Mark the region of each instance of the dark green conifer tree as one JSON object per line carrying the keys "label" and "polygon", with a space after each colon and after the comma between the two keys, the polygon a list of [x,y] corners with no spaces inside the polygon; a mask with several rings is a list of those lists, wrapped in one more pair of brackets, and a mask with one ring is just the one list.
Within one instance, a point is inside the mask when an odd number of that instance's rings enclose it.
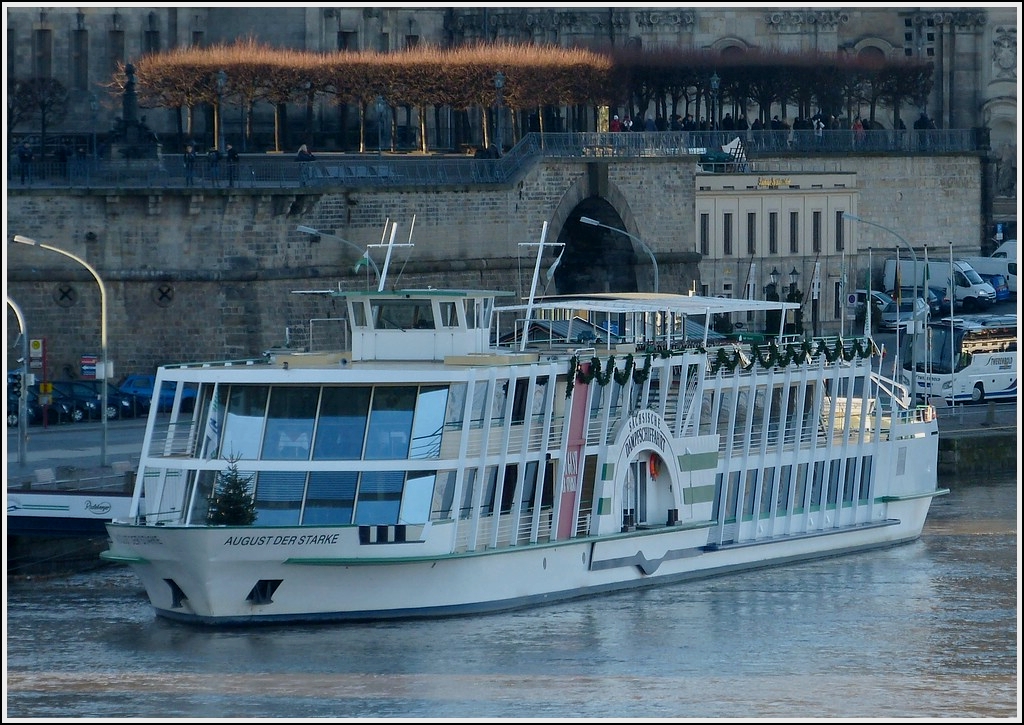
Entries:
{"label": "dark green conifer tree", "polygon": [[251,475],[245,476],[238,471],[237,460],[230,460],[227,469],[219,473],[213,493],[209,498],[209,506],[207,516],[207,523],[213,525],[249,525],[255,522],[257,516],[254,497],[250,491]]}

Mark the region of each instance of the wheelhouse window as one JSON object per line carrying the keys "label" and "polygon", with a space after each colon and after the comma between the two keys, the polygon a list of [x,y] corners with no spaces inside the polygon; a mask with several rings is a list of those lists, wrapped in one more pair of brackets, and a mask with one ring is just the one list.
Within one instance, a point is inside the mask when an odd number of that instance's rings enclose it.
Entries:
{"label": "wheelhouse window", "polygon": [[434,323],[430,300],[374,300],[371,305],[374,324],[375,329],[381,330],[390,329],[434,329]]}

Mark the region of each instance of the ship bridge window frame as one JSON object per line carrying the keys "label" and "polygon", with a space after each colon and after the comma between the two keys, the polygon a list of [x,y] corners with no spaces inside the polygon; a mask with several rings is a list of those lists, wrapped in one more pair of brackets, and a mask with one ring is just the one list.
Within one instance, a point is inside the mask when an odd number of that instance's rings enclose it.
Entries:
{"label": "ship bridge window frame", "polygon": [[430,300],[405,298],[403,299],[375,299],[371,301],[371,318],[375,330],[414,329],[434,329],[434,315]]}

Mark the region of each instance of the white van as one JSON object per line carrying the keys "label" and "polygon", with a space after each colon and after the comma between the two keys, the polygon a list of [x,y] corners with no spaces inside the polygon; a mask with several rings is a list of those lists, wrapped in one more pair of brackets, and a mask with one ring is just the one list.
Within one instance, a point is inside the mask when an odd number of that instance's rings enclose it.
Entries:
{"label": "white van", "polygon": [[[928,286],[946,288],[947,296],[953,300],[954,308],[962,308],[970,310],[985,310],[995,302],[996,294],[991,284],[981,279],[976,270],[968,263],[962,260],[946,261],[918,261],[899,259],[900,275],[899,285],[903,287],[916,285],[923,288],[926,282]],[[896,258],[885,259],[883,271],[883,280],[886,290],[894,289],[896,285]]]}
{"label": "white van", "polygon": [[1017,256],[1016,251],[1017,240],[1013,239],[1004,242],[992,253],[991,257],[1000,258],[1007,258],[1016,261]]}
{"label": "white van", "polygon": [[1002,257],[991,256],[987,257],[966,257],[962,260],[967,262],[980,274],[984,275],[999,274],[1005,277],[1011,295],[1016,296],[1017,292],[1016,282],[1017,276],[1017,263],[1015,257]]}

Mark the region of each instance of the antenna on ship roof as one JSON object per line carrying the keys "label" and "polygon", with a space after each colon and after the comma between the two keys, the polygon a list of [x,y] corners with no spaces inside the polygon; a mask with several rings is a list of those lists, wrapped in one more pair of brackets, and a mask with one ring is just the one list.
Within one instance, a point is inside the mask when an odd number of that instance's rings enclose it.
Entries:
{"label": "antenna on ship roof", "polygon": [[[406,266],[411,255],[411,252],[406,254],[405,258],[393,285],[393,289],[397,288],[398,282],[403,274]],[[412,242],[412,238],[416,220],[416,216],[414,213],[410,227],[408,241],[407,245],[399,245],[402,246],[406,246],[411,247],[415,246]]]}
{"label": "antenna on ship roof", "polygon": [[[540,272],[541,260],[545,247],[562,246],[564,251],[564,243],[547,243],[546,239],[548,228],[548,222],[544,221],[542,231],[541,238],[539,243],[528,242],[520,243],[520,246],[529,246],[535,244],[538,248],[536,261],[532,279],[530,295],[524,319],[521,343],[521,350],[525,350],[528,334],[528,328],[531,317]],[[548,277],[549,281],[561,256],[561,254],[549,270]]]}
{"label": "antenna on ship roof", "polygon": [[[371,244],[367,247],[385,247],[387,250],[384,263],[381,270],[378,287],[378,292],[384,291],[388,269],[391,261],[392,251],[394,247],[409,247],[413,246],[411,242],[395,244],[395,236],[397,232],[397,223],[392,223],[388,217],[385,222],[385,227],[382,236],[382,242],[378,244]],[[386,245],[383,240],[387,236],[389,223],[391,227],[391,233]]]}

